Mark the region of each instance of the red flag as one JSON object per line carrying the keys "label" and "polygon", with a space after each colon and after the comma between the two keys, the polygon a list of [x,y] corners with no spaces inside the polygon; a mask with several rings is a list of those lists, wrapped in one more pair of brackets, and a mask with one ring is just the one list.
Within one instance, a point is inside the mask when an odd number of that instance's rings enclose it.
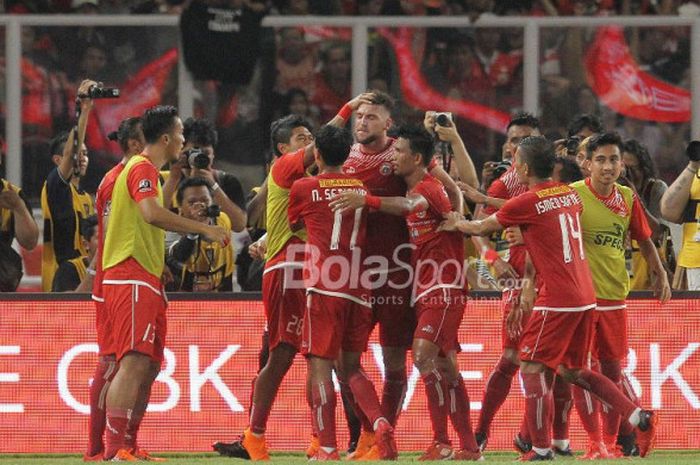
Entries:
{"label": "red flag", "polygon": [[438,109],[442,111],[447,111],[497,132],[504,133],[510,118],[508,113],[467,100],[450,98],[442,94],[431,87],[420,72],[420,67],[413,56],[411,48],[411,31],[406,28],[399,28],[396,34],[387,28],[379,28],[378,32],[392,45],[397,58],[401,80],[401,88],[405,101],[415,107],[426,109]]}
{"label": "red flag", "polygon": [[642,120],[664,122],[685,122],[690,120],[690,92],[662,81],[640,70],[630,52],[620,27],[613,26],[600,28],[594,41],[586,53],[585,61],[588,84],[604,104],[620,114]]}
{"label": "red flag", "polygon": [[157,59],[146,65],[134,76],[127,81],[121,88],[120,98],[115,100],[96,100],[88,125],[86,138],[88,147],[92,150],[102,150],[117,151],[117,147],[110,147],[107,137],[108,133],[117,129],[121,121],[126,118],[140,115],[148,108],[161,103],[163,91],[167,80],[173,68],[177,64],[178,54],[177,49],[173,48]]}

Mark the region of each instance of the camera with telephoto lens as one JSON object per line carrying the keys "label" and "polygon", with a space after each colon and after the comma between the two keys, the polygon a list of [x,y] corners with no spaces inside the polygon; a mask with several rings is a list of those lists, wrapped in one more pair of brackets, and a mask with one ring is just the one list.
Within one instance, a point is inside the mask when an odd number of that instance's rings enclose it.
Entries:
{"label": "camera with telephoto lens", "polygon": [[566,139],[566,144],[565,142],[567,156],[576,157],[581,140],[579,136],[573,136]]}
{"label": "camera with telephoto lens", "polygon": [[494,179],[497,179],[510,168],[512,164],[511,160],[503,160],[494,167],[493,172]]}
{"label": "camera with telephoto lens", "polygon": [[686,149],[686,155],[690,160],[695,162],[700,161],[700,141],[694,140],[689,143]]}
{"label": "camera with telephoto lens", "polygon": [[120,98],[120,90],[117,88],[108,88],[101,85],[97,85],[90,87],[87,93],[87,97],[94,99],[116,98]]}
{"label": "camera with telephoto lens", "polygon": [[184,152],[183,157],[184,155],[185,164],[187,168],[196,169],[207,169],[210,164],[210,159],[207,153],[198,148],[192,148]]}

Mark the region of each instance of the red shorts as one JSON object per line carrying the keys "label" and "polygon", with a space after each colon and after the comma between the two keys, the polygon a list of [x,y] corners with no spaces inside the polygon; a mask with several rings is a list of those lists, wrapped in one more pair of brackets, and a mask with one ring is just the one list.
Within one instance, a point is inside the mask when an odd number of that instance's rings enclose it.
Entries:
{"label": "red shorts", "polygon": [[373,325],[371,308],[345,298],[326,295],[309,291],[303,325],[303,338],[301,346],[301,353],[333,360],[337,359],[340,351],[361,353],[367,350],[367,344]]}
{"label": "red shorts", "polygon": [[[519,290],[512,289],[503,292],[501,301],[502,315],[501,335],[502,341],[502,350],[510,349],[517,350],[520,348],[521,335],[514,339],[509,336],[507,329],[507,318],[514,306],[518,304],[520,294]],[[525,328],[530,317],[530,313],[528,313],[523,315],[521,324],[523,329]]]}
{"label": "red shorts", "polygon": [[157,362],[162,362],[167,330],[167,323],[166,314],[167,302],[163,290],[143,281],[113,280],[106,278],[104,282],[103,294],[105,299],[104,306],[109,320],[107,324],[111,325],[113,338],[112,347],[118,361],[129,352],[134,351],[147,355]]}
{"label": "red shorts", "polygon": [[522,361],[533,361],[542,363],[555,371],[561,363],[569,368],[585,368],[591,344],[594,314],[595,310],[572,312],[550,311],[533,311],[521,338],[520,357]]}
{"label": "red shorts", "polygon": [[113,333],[112,335],[110,320],[107,316],[104,302],[94,300],[96,312],[96,327],[98,350],[99,356],[111,355],[115,354],[115,349],[113,346]]}
{"label": "red shorts", "polygon": [[[406,270],[402,269],[389,273],[387,284],[372,290],[373,312],[375,322],[379,324],[379,339],[381,347],[399,347],[408,348],[412,347],[413,334],[416,327],[416,314],[411,302],[412,285],[409,274]],[[395,289],[388,283],[393,282],[400,289]]]}
{"label": "red shorts", "polygon": [[443,354],[454,351],[459,347],[457,333],[463,317],[467,299],[467,293],[461,289],[442,288],[431,292],[416,301],[417,325],[414,334],[414,338],[424,339],[434,343],[440,348]]}
{"label": "red shorts", "polygon": [[301,339],[306,301],[305,290],[302,286],[298,288],[285,289],[285,272],[291,272],[297,282],[302,282],[302,267],[297,263],[295,268],[286,267],[274,268],[265,271],[262,280],[262,287],[263,301],[269,335],[269,347],[272,351],[279,343],[286,343],[299,350],[301,346]]}
{"label": "red shorts", "polygon": [[594,332],[592,349],[592,353],[595,358],[602,361],[609,361],[614,360],[621,361],[625,359],[628,353],[627,318],[626,309],[619,309],[617,310],[596,310],[594,313]]}

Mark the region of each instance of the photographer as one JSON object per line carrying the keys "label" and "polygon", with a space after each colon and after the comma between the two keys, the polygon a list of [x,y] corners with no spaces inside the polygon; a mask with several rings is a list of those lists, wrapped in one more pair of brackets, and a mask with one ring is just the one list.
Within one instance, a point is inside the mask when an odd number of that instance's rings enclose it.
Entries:
{"label": "photographer", "polygon": [[[474,187],[478,185],[478,179],[475,167],[469,154],[453,121],[451,113],[427,111],[424,118],[424,126],[428,132],[436,138],[438,143],[437,147],[443,161],[445,171],[449,173],[449,164],[453,160],[456,164],[458,176],[459,180],[469,185]],[[449,149],[444,145],[449,143]]]}
{"label": "photographer", "polygon": [[171,165],[170,172],[163,187],[164,206],[168,208],[172,206],[173,195],[184,179],[195,177],[201,178],[206,180],[213,193],[213,202],[221,207],[221,211],[227,214],[230,219],[232,230],[239,233],[245,229],[247,221],[244,193],[240,182],[234,175],[212,168],[215,155],[214,148],[218,140],[218,134],[210,122],[204,119],[188,118],[184,123],[184,130],[185,144],[184,149],[177,163]]}
{"label": "photographer", "polygon": [[685,150],[690,162],[661,197],[661,213],[664,219],[683,225],[683,239],[673,283],[673,289],[682,289],[685,282],[688,290],[700,290],[700,173],[700,141],[692,141]]}
{"label": "photographer", "polygon": [[18,187],[3,179],[0,179],[0,292],[15,292],[22,276],[22,260],[20,256],[12,247],[14,237],[22,247],[28,250],[34,249],[37,245],[39,233],[38,227],[31,213],[31,207],[23,191]]}
{"label": "photographer", "polygon": [[44,219],[44,235],[42,255],[42,291],[47,292],[51,291],[56,271],[64,261],[87,255],[87,251],[82,244],[80,237],[80,222],[95,213],[93,198],[81,188],[80,181],[86,172],[89,163],[87,148],[83,143],[89,114],[93,105],[93,99],[89,97],[91,89],[98,86],[95,81],[83,80],[78,90],[80,115],[77,126],[77,143],[74,145],[75,131],[70,131],[54,138],[50,144],[52,160],[57,167],[49,173],[41,193],[41,206]]}
{"label": "photographer", "polygon": [[[225,247],[218,243],[208,242],[197,235],[186,234],[170,246],[167,257],[166,262],[174,276],[175,280],[170,290],[194,292],[203,291],[232,291],[232,279],[234,267],[233,245],[229,242]],[[218,206],[212,204],[211,190],[206,179],[199,177],[191,177],[184,180],[180,185],[175,198],[180,206],[180,216],[204,223],[222,227],[230,233],[231,229],[231,222],[227,215],[219,211]]]}
{"label": "photographer", "polygon": [[86,219],[81,221],[80,230],[82,246],[87,250],[88,256],[81,256],[68,260],[62,262],[59,266],[52,284],[51,292],[63,292],[76,291],[78,287],[88,274],[88,267],[94,258],[97,250],[98,237],[97,234],[97,215],[92,215]]}

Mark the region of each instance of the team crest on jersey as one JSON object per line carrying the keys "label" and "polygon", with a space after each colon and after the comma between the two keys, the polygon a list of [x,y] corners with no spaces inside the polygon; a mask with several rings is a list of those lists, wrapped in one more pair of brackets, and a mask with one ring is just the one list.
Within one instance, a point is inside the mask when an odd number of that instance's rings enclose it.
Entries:
{"label": "team crest on jersey", "polygon": [[150,192],[152,189],[152,184],[150,180],[148,179],[144,179],[139,182],[138,189],[139,192]]}
{"label": "team crest on jersey", "polygon": [[388,175],[392,174],[393,169],[391,163],[387,162],[383,163],[382,163],[379,169],[380,173],[384,176],[388,176]]}
{"label": "team crest on jersey", "polygon": [[344,169],[344,172],[348,174],[354,174],[356,171],[355,167],[349,166]]}
{"label": "team crest on jersey", "polygon": [[426,212],[425,210],[417,213],[416,216],[421,219],[425,218],[426,214]]}

